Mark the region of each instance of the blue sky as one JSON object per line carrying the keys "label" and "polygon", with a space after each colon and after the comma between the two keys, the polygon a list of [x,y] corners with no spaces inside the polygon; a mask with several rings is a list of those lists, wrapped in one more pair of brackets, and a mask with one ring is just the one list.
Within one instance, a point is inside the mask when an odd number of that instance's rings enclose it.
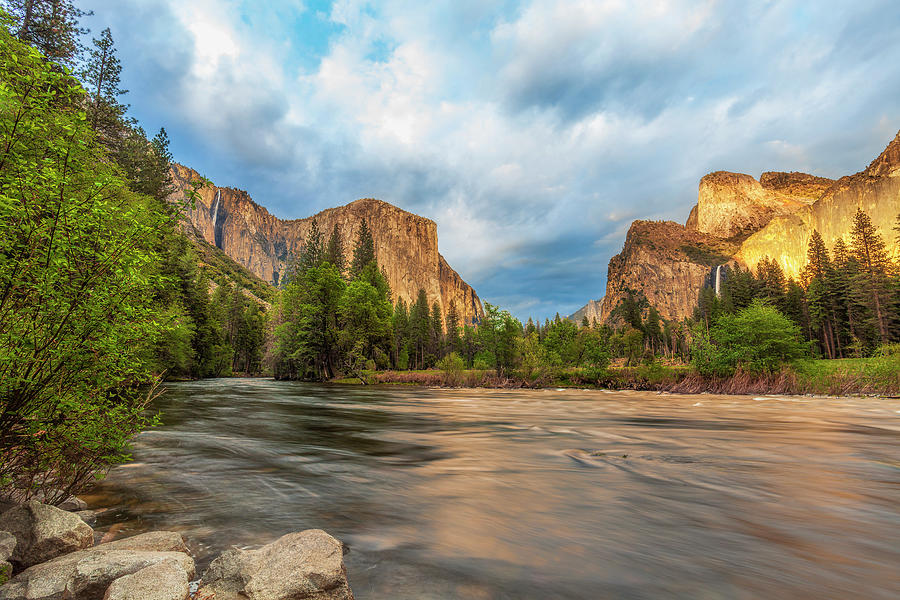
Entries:
{"label": "blue sky", "polygon": [[900,130],[900,5],[894,0],[821,1],[652,1],[600,0],[585,2],[460,0],[423,2],[180,0],[82,0],[81,6],[96,13],[85,23],[96,33],[109,25],[119,50],[131,113],[151,132],[165,125],[177,160],[200,171],[219,185],[243,188],[279,218],[297,218],[362,197],[376,197],[437,221],[441,253],[484,299],[508,308],[521,318],[568,314],[604,293],[608,259],[620,250],[630,221],[637,218],[684,220],[695,201],[699,178],[716,169],[758,174],[765,170],[802,171],[834,177],[862,170]]}

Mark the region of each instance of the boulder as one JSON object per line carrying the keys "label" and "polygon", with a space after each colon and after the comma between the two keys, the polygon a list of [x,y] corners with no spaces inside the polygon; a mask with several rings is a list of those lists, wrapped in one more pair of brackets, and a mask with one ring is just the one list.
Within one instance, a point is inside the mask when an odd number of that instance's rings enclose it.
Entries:
{"label": "boulder", "polygon": [[7,560],[12,554],[17,543],[16,538],[11,534],[4,531],[0,531],[0,585],[6,582],[12,575],[12,565]]}
{"label": "boulder", "polygon": [[132,574],[151,566],[167,563],[174,569],[182,570],[187,578],[195,574],[194,560],[186,554],[178,552],[156,552],[121,550],[94,552],[76,564],[66,584],[63,598],[76,600],[102,600],[106,591],[115,579]]}
{"label": "boulder", "polygon": [[181,567],[171,562],[161,562],[115,580],[109,587],[102,600],[188,600],[190,593],[189,576]]}
{"label": "boulder", "polygon": [[110,550],[126,550],[168,552],[178,552],[189,554],[189,550],[186,546],[182,536],[178,532],[162,531],[154,531],[101,544],[94,548],[95,551]]}
{"label": "boulder", "polygon": [[6,531],[0,531],[0,561],[5,561],[11,557],[17,544],[17,540],[15,536]]}
{"label": "boulder", "polygon": [[52,559],[61,555],[92,546],[94,541],[93,530],[76,515],[36,501],[32,500],[26,503],[13,508],[0,515],[0,530],[7,531],[16,537],[17,543],[9,561],[20,568],[26,568]]}
{"label": "boulder", "polygon": [[57,506],[62,510],[71,512],[75,512],[87,510],[88,506],[86,502],[74,496],[70,496],[67,500]]}
{"label": "boulder", "polygon": [[353,596],[348,583],[343,558],[343,549],[340,542],[322,530],[307,530],[302,532],[285,535],[274,542],[256,550],[247,551],[234,549],[225,552],[215,559],[203,575],[198,597],[210,596],[218,600],[301,600],[306,599],[327,600],[352,600]]}
{"label": "boulder", "polygon": [[77,516],[89,526],[94,527],[97,521],[98,511],[90,510],[83,510],[81,511],[73,511],[72,515],[73,514]]}
{"label": "boulder", "polygon": [[195,575],[194,561],[189,555],[180,534],[172,532],[152,532],[74,552],[44,563],[33,566],[20,573],[6,585],[0,588],[0,600],[101,600],[110,584],[118,578],[136,573],[148,567],[166,563],[185,572],[189,579]]}

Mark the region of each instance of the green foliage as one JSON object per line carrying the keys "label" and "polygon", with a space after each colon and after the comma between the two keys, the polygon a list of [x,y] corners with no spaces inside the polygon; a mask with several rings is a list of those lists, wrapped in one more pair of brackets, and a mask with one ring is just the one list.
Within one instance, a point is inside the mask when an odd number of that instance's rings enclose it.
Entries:
{"label": "green foliage", "polygon": [[30,494],[49,486],[70,492],[82,488],[111,464],[125,460],[127,438],[149,423],[142,411],[149,397],[147,389],[138,386],[153,380],[150,365],[143,359],[147,345],[171,327],[154,311],[153,295],[162,278],[155,268],[159,258],[153,243],[168,225],[169,215],[158,211],[150,199],[134,194],[97,140],[83,111],[83,92],[71,78],[0,28],[0,126],[4,141],[0,159],[0,494],[16,487]]}
{"label": "green foliage", "polygon": [[12,17],[12,28],[20,41],[36,48],[49,60],[70,68],[77,63],[83,51],[83,47],[79,40],[80,36],[87,34],[88,30],[79,26],[79,19],[83,16],[93,14],[78,9],[71,0],[3,0],[3,6]]}
{"label": "green foliage", "polygon": [[517,364],[519,347],[517,341],[523,330],[521,323],[514,319],[509,312],[485,302],[485,315],[478,329],[478,334],[481,345],[485,350],[485,355],[491,359],[493,367],[500,376],[508,374]]}
{"label": "green foliage", "polygon": [[367,222],[363,219],[360,224],[357,241],[354,250],[351,265],[351,276],[355,277],[369,264],[375,262],[375,252],[374,241],[370,232]]}
{"label": "green foliage", "polygon": [[692,361],[697,371],[704,375],[731,376],[739,369],[750,374],[771,373],[781,368],[784,364],[809,355],[809,345],[803,341],[800,328],[776,309],[759,301],[755,302],[735,315],[723,315],[707,334],[701,327],[695,331],[692,353]]}
{"label": "green foliage", "polygon": [[455,352],[451,352],[440,360],[436,366],[444,373],[446,381],[451,385],[457,386],[461,384],[463,379],[462,377],[465,366],[464,362],[460,356]]}

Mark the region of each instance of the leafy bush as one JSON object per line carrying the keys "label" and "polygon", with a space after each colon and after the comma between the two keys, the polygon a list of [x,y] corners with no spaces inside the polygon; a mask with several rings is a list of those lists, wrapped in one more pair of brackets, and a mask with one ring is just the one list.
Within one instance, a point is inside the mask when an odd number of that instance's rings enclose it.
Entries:
{"label": "leafy bush", "polygon": [[448,384],[456,386],[461,385],[463,380],[462,376],[465,366],[463,360],[456,352],[452,352],[440,360],[437,364],[438,369],[442,371]]}
{"label": "leafy bush", "polygon": [[796,324],[773,307],[756,300],[751,305],[734,315],[724,314],[707,333],[701,326],[695,331],[691,352],[693,365],[701,375],[730,376],[739,370],[751,374],[774,373],[785,364],[810,355],[810,344],[803,341],[802,332]]}
{"label": "leafy bush", "polygon": [[146,197],[131,193],[120,172],[98,142],[85,116],[82,90],[64,71],[46,61],[39,53],[16,40],[0,24],[0,128],[4,133],[0,164],[0,494],[27,498],[42,492],[52,504],[84,488],[111,465],[127,459],[127,439],[149,423],[143,412],[150,395],[143,385],[152,379],[145,349],[164,329],[153,309],[152,294],[160,280],[153,243],[170,219]]}

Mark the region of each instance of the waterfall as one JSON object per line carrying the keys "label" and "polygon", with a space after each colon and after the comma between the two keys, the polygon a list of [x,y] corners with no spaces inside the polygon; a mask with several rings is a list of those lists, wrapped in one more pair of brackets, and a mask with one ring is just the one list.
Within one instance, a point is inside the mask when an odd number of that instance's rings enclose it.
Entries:
{"label": "waterfall", "polygon": [[212,223],[214,229],[217,222],[217,218],[219,206],[220,198],[220,190],[217,189],[214,201],[213,208]]}
{"label": "waterfall", "polygon": [[221,191],[217,189],[213,207],[213,219],[212,223],[213,227],[213,234],[214,238],[213,242],[215,246],[221,249],[222,247],[222,226],[219,225],[218,220],[218,215],[220,207]]}
{"label": "waterfall", "polygon": [[718,265],[716,269],[715,280],[715,293],[718,298],[721,292],[721,273],[722,265]]}

